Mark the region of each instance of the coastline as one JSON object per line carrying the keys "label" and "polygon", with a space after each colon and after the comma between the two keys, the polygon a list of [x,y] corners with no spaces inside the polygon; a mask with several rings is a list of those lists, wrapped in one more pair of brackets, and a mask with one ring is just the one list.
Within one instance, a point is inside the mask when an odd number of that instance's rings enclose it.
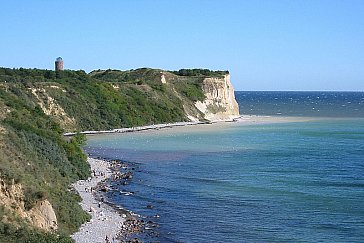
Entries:
{"label": "coastline", "polygon": [[242,123],[246,125],[260,124],[281,123],[302,122],[312,121],[313,120],[323,119],[325,118],[312,117],[308,117],[288,116],[273,116],[253,115],[243,115],[236,118],[233,121],[238,123]]}
{"label": "coastline", "polygon": [[[157,130],[165,128],[169,128],[183,126],[199,125],[204,124],[209,124],[212,122],[202,122],[198,121],[200,122],[181,122],[171,123],[157,124],[142,126],[127,128],[121,128],[109,130],[91,131],[82,131],[78,133],[88,135],[97,134],[120,133],[136,132],[141,131],[153,130]],[[75,132],[69,132],[62,135],[67,136],[72,136],[78,134]]]}
{"label": "coastline", "polygon": [[78,231],[71,236],[75,241],[77,243],[100,242],[105,242],[107,237],[111,242],[119,237],[121,232],[123,223],[126,221],[126,215],[121,213],[106,203],[101,203],[98,199],[97,192],[97,187],[104,181],[112,176],[112,172],[110,168],[110,164],[107,160],[96,159],[88,157],[87,160],[91,167],[92,174],[90,178],[86,180],[80,180],[73,184],[74,189],[78,192],[82,199],[80,204],[84,210],[90,214],[91,220],[83,224]]}
{"label": "coastline", "polygon": [[115,181],[127,183],[132,179],[134,168],[127,163],[117,160],[99,159],[88,157],[87,160],[91,167],[91,176],[86,180],[80,180],[71,185],[78,192],[82,199],[80,204],[85,211],[89,213],[91,217],[90,221],[84,223],[76,233],[70,236],[78,243],[101,242],[142,242],[136,237],[133,236],[136,234],[143,233],[146,226],[154,225],[151,221],[147,223],[142,220],[136,215],[126,209],[120,207],[104,199],[104,193],[111,189],[110,182]]}
{"label": "coastline", "polygon": [[[242,115],[232,119],[211,121],[183,122],[169,123],[157,124],[142,126],[127,128],[120,128],[109,130],[104,130],[82,131],[78,133],[88,135],[108,134],[121,133],[140,132],[153,130],[157,130],[169,128],[185,127],[205,125],[209,125],[229,123],[237,123],[246,125],[261,124],[275,123],[296,122],[300,122],[309,121],[318,118],[302,117],[276,116],[271,116],[249,115]],[[78,134],[75,132],[68,132],[63,134],[65,136],[72,136]]]}
{"label": "coastline", "polygon": [[[82,202],[80,204],[85,211],[89,213],[92,217],[90,221],[83,224],[78,231],[71,236],[76,243],[97,242],[105,242],[106,235],[111,242],[124,242],[129,235],[141,232],[144,225],[126,209],[118,208],[111,203],[103,202],[101,189],[110,186],[107,182],[108,179],[114,179],[117,175],[120,180],[120,173],[117,168],[125,166],[124,162],[118,161],[116,166],[110,161],[106,159],[97,159],[88,157],[87,160],[91,167],[92,175],[88,180],[80,180],[72,185],[82,198]],[[209,128],[201,125],[211,125],[220,126],[228,124],[242,124],[246,125],[293,122],[299,122],[311,120],[311,118],[289,117],[256,116],[252,115],[245,115],[231,120],[208,122],[184,122],[169,124],[161,124],[129,128],[115,129],[107,131],[86,131],[81,133],[88,135],[108,134],[112,134],[136,132],[152,132],[158,130],[167,128],[182,129],[192,126],[197,125],[194,129],[204,130],[204,128]],[[71,136],[76,133],[68,133],[64,136]]]}

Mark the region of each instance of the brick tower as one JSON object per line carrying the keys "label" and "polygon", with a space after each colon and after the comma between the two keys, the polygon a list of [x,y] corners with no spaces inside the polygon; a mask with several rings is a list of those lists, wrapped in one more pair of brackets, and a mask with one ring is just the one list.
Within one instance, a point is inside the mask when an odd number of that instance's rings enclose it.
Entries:
{"label": "brick tower", "polygon": [[61,57],[58,57],[55,62],[55,71],[63,71],[64,69],[64,63]]}

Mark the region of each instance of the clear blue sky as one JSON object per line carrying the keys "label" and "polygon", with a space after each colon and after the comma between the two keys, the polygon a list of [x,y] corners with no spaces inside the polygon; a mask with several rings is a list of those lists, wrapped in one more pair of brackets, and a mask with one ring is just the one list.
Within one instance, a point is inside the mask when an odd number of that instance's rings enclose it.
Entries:
{"label": "clear blue sky", "polygon": [[345,90],[364,91],[364,0],[358,0],[312,0],[263,1],[233,0],[143,0],[74,1],[68,0],[52,1],[40,0],[24,1],[16,0],[8,1],[2,0],[0,7],[1,34],[0,39],[0,67],[15,67],[53,69],[55,57],[63,57],[66,69],[83,70],[89,72],[95,69],[133,69],[141,67],[151,67],[172,70],[183,68],[205,68],[223,70],[229,70],[236,90]]}

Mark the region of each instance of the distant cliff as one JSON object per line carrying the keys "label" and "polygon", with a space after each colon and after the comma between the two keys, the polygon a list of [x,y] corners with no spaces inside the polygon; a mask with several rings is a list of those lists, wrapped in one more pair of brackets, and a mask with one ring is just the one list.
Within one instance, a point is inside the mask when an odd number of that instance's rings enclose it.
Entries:
{"label": "distant cliff", "polygon": [[[181,71],[170,73],[165,71],[161,73],[161,82],[164,84],[169,85],[177,92],[174,94],[182,100],[185,116],[192,121],[199,121],[206,120],[213,121],[230,120],[239,116],[239,110],[238,105],[235,99],[234,89],[230,81],[230,74],[226,71],[218,71],[214,72],[209,70],[200,72],[199,69],[183,69]],[[183,89],[178,89],[182,82],[185,86]]]}
{"label": "distant cliff", "polygon": [[81,148],[85,138],[80,135],[65,140],[62,133],[89,130],[100,130],[184,121],[210,121],[231,119],[239,115],[229,74],[227,71],[214,71],[203,69],[182,69],[178,71],[169,71],[145,68],[127,71],[111,70],[96,70],[88,74],[83,71],[56,71],[33,69],[18,69],[0,68],[0,238],[0,242],[32,242],[43,241],[48,242],[69,241],[68,235],[76,231],[81,224],[90,217],[78,205],[80,198],[68,189],[71,182],[89,177],[90,169]]}
{"label": "distant cliff", "polygon": [[239,116],[239,109],[238,104],[235,99],[234,89],[230,81],[230,74],[225,74],[223,78],[206,78],[203,80],[202,89],[205,95],[205,99],[202,101],[196,101],[195,106],[204,114],[206,119],[213,121],[222,120],[230,120]]}
{"label": "distant cliff", "polygon": [[0,69],[1,87],[11,93],[21,93],[20,98],[28,102],[30,106],[41,110],[45,115],[50,116],[66,131],[96,130],[118,128],[170,122],[206,120],[214,121],[231,119],[239,115],[237,102],[235,101],[234,90],[230,80],[230,74],[226,71],[212,71],[204,69],[183,69],[174,72],[155,69],[143,68],[129,71],[109,70],[97,70],[87,74],[82,71],[67,71],[55,72],[47,70],[27,69],[14,70],[10,69]]}

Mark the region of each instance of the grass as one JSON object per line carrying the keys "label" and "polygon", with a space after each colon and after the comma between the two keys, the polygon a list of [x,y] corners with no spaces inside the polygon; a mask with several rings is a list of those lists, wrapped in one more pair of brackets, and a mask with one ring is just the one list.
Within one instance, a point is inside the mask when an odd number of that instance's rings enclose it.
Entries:
{"label": "grass", "polygon": [[[46,199],[50,201],[57,216],[59,228],[57,232],[47,233],[34,228],[9,210],[0,205],[0,242],[73,242],[68,236],[77,230],[81,224],[90,218],[79,205],[80,197],[67,189],[69,185],[77,180],[87,178],[90,174],[90,169],[81,147],[85,141],[85,137],[78,135],[67,141],[62,134],[67,131],[98,130],[182,121],[187,121],[185,111],[186,107],[197,115],[203,117],[194,106],[194,102],[205,100],[201,85],[205,76],[220,77],[227,72],[216,72],[204,69],[180,70],[172,73],[156,69],[145,68],[127,71],[109,70],[98,70],[88,74],[83,71],[67,71],[56,72],[48,70],[0,68],[0,127],[5,129],[0,134],[0,177],[9,184],[13,182],[22,184],[24,191],[24,200],[26,209],[31,209],[37,201]],[[47,97],[52,97],[55,109],[63,109],[71,123],[64,122],[65,116],[56,114],[46,115],[39,104],[40,100],[45,104],[51,102]],[[162,74],[167,76],[167,83],[162,85],[161,78]],[[34,96],[31,90],[37,90],[38,97]]]}

